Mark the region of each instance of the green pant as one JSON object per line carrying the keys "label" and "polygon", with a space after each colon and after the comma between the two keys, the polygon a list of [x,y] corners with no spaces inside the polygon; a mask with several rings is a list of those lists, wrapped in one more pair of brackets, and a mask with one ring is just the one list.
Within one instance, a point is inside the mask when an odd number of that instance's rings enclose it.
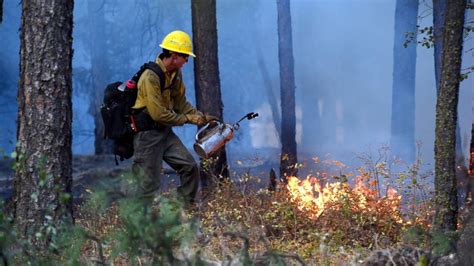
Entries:
{"label": "green pant", "polygon": [[145,197],[151,196],[160,188],[160,173],[163,160],[180,175],[181,184],[178,188],[178,194],[182,196],[187,202],[193,202],[198,188],[199,180],[199,172],[198,167],[193,157],[180,140],[174,133],[170,127],[145,131],[137,133],[134,137],[134,154],[133,169],[134,173],[141,175],[141,191]]}

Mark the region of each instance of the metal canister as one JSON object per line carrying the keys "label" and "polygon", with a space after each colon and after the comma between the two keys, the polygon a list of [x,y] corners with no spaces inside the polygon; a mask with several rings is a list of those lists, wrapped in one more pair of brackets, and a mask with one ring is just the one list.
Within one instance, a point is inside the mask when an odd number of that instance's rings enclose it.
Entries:
{"label": "metal canister", "polygon": [[208,123],[197,132],[195,138],[195,143],[193,147],[196,153],[202,158],[207,159],[220,149],[228,142],[233,138],[234,132],[234,127],[231,125],[223,123],[219,121],[213,121],[212,123]]}

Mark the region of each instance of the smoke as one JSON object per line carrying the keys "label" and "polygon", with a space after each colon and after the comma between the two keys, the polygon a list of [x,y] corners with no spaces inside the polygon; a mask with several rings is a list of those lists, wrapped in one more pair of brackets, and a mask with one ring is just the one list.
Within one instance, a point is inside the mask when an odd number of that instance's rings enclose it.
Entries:
{"label": "smoke", "polygon": [[19,72],[19,39],[18,30],[20,26],[20,7],[16,1],[5,1],[3,4],[3,21],[0,25],[0,40],[2,44],[2,48],[0,48],[0,136],[0,156],[5,155],[10,155],[10,152],[14,150],[16,139],[16,116],[18,108],[16,101],[17,88]]}
{"label": "smoke", "polygon": [[[332,158],[344,161],[351,161],[360,154],[390,143],[391,93],[392,85],[395,0],[300,0],[291,2],[297,105],[297,141],[300,158],[330,154]],[[260,116],[254,120],[241,122],[241,129],[227,146],[229,162],[258,156],[273,161],[278,161],[280,147],[278,132],[270,103],[274,101],[279,104],[279,78],[277,16],[276,3],[272,1],[225,0],[217,2],[217,13],[220,72],[225,122],[234,123],[248,112],[259,112]],[[110,82],[129,79],[142,63],[155,59],[160,50],[158,44],[167,32],[178,29],[191,33],[191,13],[189,0],[171,1],[122,0],[113,2],[105,0],[103,5],[106,23],[107,57],[111,71]],[[93,122],[87,111],[89,107],[87,96],[90,91],[90,54],[85,44],[88,28],[87,1],[76,1],[74,13],[74,113],[73,150],[75,154],[90,154],[94,152]],[[12,104],[6,104],[8,112],[1,110],[1,133],[6,136],[0,146],[10,152],[13,148],[15,127],[16,107],[14,100],[18,75],[19,20],[20,8],[14,1],[6,1],[4,21],[0,28],[0,37],[5,45],[1,48],[0,67],[2,78],[1,99]],[[434,76],[433,49],[417,46],[415,140],[422,142],[421,151],[424,162],[433,164],[433,156],[436,90]],[[459,113],[463,152],[468,159],[472,118],[472,76],[461,83]],[[193,65],[191,61],[183,69],[188,101],[195,103]],[[188,125],[174,129],[191,150],[196,128]],[[421,26],[431,26],[431,2],[421,1],[419,10]],[[465,54],[463,68],[473,65],[472,55]],[[465,52],[473,46],[470,36],[465,42]]]}

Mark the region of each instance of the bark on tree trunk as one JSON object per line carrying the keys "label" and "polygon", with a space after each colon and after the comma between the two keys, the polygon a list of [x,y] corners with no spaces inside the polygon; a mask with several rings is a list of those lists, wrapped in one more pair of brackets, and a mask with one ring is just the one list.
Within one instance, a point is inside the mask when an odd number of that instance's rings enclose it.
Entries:
{"label": "bark on tree trunk", "polygon": [[[14,190],[14,220],[21,236],[26,236],[29,232],[33,232],[32,237],[48,223],[55,225],[72,219],[72,197],[71,193],[72,179],[72,159],[71,144],[72,134],[71,130],[72,114],[71,94],[72,90],[72,31],[73,1],[66,1],[54,2],[47,0],[22,0],[22,6],[20,60],[20,80],[18,90],[18,108],[16,173],[13,180]],[[44,242],[36,240],[39,246],[44,248]]]}
{"label": "bark on tree trunk", "polygon": [[[418,10],[418,1],[408,0],[397,0],[396,4],[395,19],[394,56],[392,95],[391,135],[391,147],[392,155],[400,157],[411,164],[415,159],[416,148],[415,137],[415,88],[416,66],[416,38]],[[414,43],[409,43],[405,48],[406,32],[415,32]]]}
{"label": "bark on tree trunk", "polygon": [[[433,26],[434,48],[435,76],[437,94],[439,91],[441,70],[441,66],[443,45],[443,33],[445,28],[444,24],[445,22],[445,18],[446,0],[433,0]],[[461,135],[458,121],[457,123],[456,130],[456,157],[457,155],[456,164],[464,166],[464,158],[462,150]]]}
{"label": "bark on tree trunk", "polygon": [[281,126],[281,140],[282,148],[280,164],[280,178],[285,182],[287,177],[296,175],[297,171],[296,167],[297,159],[296,132],[295,99],[295,89],[294,64],[292,42],[292,32],[291,21],[290,4],[289,0],[277,0],[278,26],[279,59],[280,71],[281,108],[282,115]]}
{"label": "bark on tree trunk", "polygon": [[433,0],[433,25],[434,47],[434,52],[435,72],[436,88],[438,92],[441,72],[440,70],[441,68],[441,57],[443,46],[443,35],[444,29],[445,13],[444,15],[446,4],[446,0]]}
{"label": "bark on tree trunk", "polygon": [[471,209],[469,213],[468,218],[463,223],[463,229],[458,241],[457,246],[457,253],[459,256],[459,265],[474,265],[474,252],[472,252],[472,248],[474,244],[474,210]]}
{"label": "bark on tree trunk", "polygon": [[90,0],[88,1],[89,27],[89,38],[88,43],[91,59],[91,65],[92,87],[90,93],[90,105],[89,112],[92,116],[94,120],[95,130],[95,140],[94,144],[95,148],[95,154],[113,154],[113,143],[108,139],[104,139],[104,127],[101,115],[99,110],[103,97],[103,91],[108,82],[108,74],[106,52],[105,26],[106,22],[104,18],[104,1]]}
{"label": "bark on tree trunk", "polygon": [[469,173],[467,182],[466,187],[466,207],[471,209],[474,205],[472,204],[474,195],[474,124],[472,124],[471,129],[471,134],[470,155],[470,160],[468,173]]}
{"label": "bark on tree trunk", "polygon": [[[194,61],[195,85],[196,105],[199,110],[206,114],[210,114],[218,117],[223,121],[223,106],[220,87],[218,56],[218,45],[216,14],[216,0],[191,0],[192,18],[193,44],[195,53],[197,57]],[[216,162],[204,167],[206,169],[201,172],[202,181],[204,186],[208,185],[212,178],[217,178],[218,180],[229,177],[226,152],[225,148],[212,157]]]}
{"label": "bark on tree trunk", "polygon": [[[454,249],[454,241],[451,234],[455,232],[457,225],[457,218],[458,206],[455,167],[456,151],[456,133],[457,109],[459,90],[463,35],[464,13],[466,4],[466,0],[452,0],[446,2],[444,30],[443,36],[442,65],[436,109],[435,152],[435,202],[436,210],[435,217],[432,229],[435,237],[435,241],[433,243],[434,251],[442,254],[446,254]],[[443,241],[450,241],[451,245],[449,250],[441,249],[442,244],[437,239],[443,239]]]}

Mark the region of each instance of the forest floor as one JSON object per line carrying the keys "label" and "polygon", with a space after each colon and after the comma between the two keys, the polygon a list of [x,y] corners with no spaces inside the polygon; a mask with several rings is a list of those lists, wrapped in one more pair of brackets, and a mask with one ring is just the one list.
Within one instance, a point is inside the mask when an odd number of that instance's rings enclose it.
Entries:
{"label": "forest floor", "polygon": [[[79,201],[83,198],[83,194],[86,190],[98,187],[107,186],[119,189],[121,185],[118,177],[122,174],[126,173],[131,170],[132,159],[120,161],[117,166],[113,155],[78,155],[73,157],[73,197]],[[13,166],[13,160],[8,158],[0,159],[0,199],[9,199],[12,195],[12,181],[14,173]],[[231,176],[236,176],[244,173],[261,176],[267,176],[272,167],[276,170],[277,165],[267,164],[261,162],[257,165],[250,165],[245,162],[237,167],[233,167],[231,171]],[[163,173],[161,179],[162,190],[167,190],[171,187],[175,187],[179,185],[179,177],[174,170],[164,163]]]}
{"label": "forest floor", "polygon": [[[131,165],[131,160],[120,162],[116,166],[114,158],[112,155],[100,155],[98,156],[74,156],[73,161],[73,183],[74,181],[73,195],[79,197],[84,191],[84,189],[89,188],[98,182],[109,182],[122,173],[130,169]],[[0,198],[8,199],[12,194],[12,181],[14,173],[13,166],[13,159],[4,159],[0,161]]]}
{"label": "forest floor", "polygon": [[[81,156],[73,156],[73,197],[78,200],[82,199],[83,193],[96,187],[105,185],[110,186],[120,186],[119,182],[117,177],[131,169],[132,160],[119,161],[117,166],[113,155],[107,155]],[[12,194],[12,181],[14,173],[12,159],[4,159],[0,161],[0,198],[8,199]],[[170,178],[172,183],[176,183],[176,175],[173,170],[166,167],[164,170],[165,178]],[[163,181],[162,183],[166,185],[168,182]]]}
{"label": "forest floor", "polygon": [[[228,226],[215,222],[216,212],[220,222],[225,221],[233,226],[239,222],[250,225],[250,237],[255,227],[261,229],[261,221],[255,218],[263,219],[270,246],[276,250],[293,251],[306,259],[309,263],[326,258],[331,262],[340,261],[348,262],[356,250],[347,250],[343,253],[339,254],[336,246],[344,244],[348,237],[352,239],[363,238],[370,242],[371,235],[380,231],[354,230],[356,222],[336,211],[326,211],[316,224],[310,219],[301,218],[304,213],[292,207],[285,202],[285,197],[281,198],[277,197],[269,200],[264,196],[252,193],[240,184],[237,191],[231,189],[220,192],[206,200],[207,204],[203,204],[199,214],[202,219],[203,232],[217,228],[223,232]],[[73,156],[73,196],[76,203],[80,203],[91,192],[105,186],[109,191],[114,189],[121,190],[123,185],[119,176],[130,171],[132,160],[123,161],[116,165],[114,157],[110,155],[101,156]],[[250,176],[262,178],[257,182],[248,182],[253,186],[266,187],[268,183],[268,173],[271,168],[277,169],[274,165],[267,162],[249,163],[239,161],[238,166],[231,169],[232,176],[236,179]],[[474,231],[474,215],[471,211],[471,219],[465,220],[458,246],[460,260],[474,262],[474,256],[469,252],[474,242],[472,235]],[[12,178],[14,173],[11,159],[2,159],[0,163],[0,198],[10,198],[12,194]],[[161,189],[165,191],[178,186],[179,178],[174,171],[164,164]],[[378,224],[398,225],[385,219],[386,215],[379,217],[377,213],[371,214],[350,213],[365,221],[368,216],[378,217]],[[221,238],[210,241],[207,247],[212,253],[220,248]],[[335,238],[324,240],[326,236],[316,232],[326,232],[332,228]],[[104,226],[92,226],[86,227],[92,231],[102,232]],[[342,229],[334,225],[339,224],[343,225],[345,220],[350,227]],[[109,224],[110,215],[96,220],[105,220],[104,224]],[[438,265],[449,265],[452,261],[437,261]],[[329,256],[327,251],[321,251],[322,247],[329,248],[334,254]],[[257,237],[249,239],[258,247]],[[385,251],[396,252],[390,246],[385,247]],[[361,255],[368,252],[371,248],[365,247]],[[396,236],[396,241],[390,241],[392,245],[397,243],[400,239]],[[334,233],[339,231],[344,233],[337,238],[338,234]],[[374,258],[378,263],[380,258]],[[352,243],[348,246],[354,248]],[[314,257],[309,260],[307,256]],[[397,235],[402,233],[403,229]]]}

